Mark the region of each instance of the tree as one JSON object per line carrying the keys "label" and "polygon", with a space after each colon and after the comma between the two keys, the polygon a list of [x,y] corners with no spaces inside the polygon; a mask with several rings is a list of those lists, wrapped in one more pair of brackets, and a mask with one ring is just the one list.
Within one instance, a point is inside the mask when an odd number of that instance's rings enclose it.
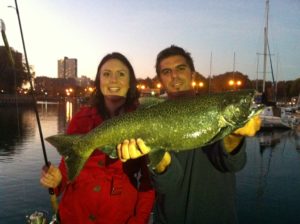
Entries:
{"label": "tree", "polygon": [[[212,80],[211,81],[212,88],[212,92],[223,92],[231,90],[246,89],[252,88],[252,84],[247,75],[245,75],[240,72],[236,71],[237,72],[227,72],[223,74],[217,75],[219,76],[214,76]],[[229,82],[232,81],[232,83]]]}
{"label": "tree", "polygon": [[210,81],[206,79],[203,75],[196,71],[195,72],[194,78],[193,83],[194,81],[193,86],[194,88],[198,94],[202,94],[208,92],[209,83],[207,82]]}
{"label": "tree", "polygon": [[300,78],[296,79],[296,80],[292,82],[291,87],[289,93],[291,97],[296,96],[298,96],[300,93]]}
{"label": "tree", "polygon": [[23,63],[22,58],[22,54],[18,52],[15,51],[11,48],[12,55],[15,62],[15,67],[12,67],[12,66],[9,60],[8,54],[5,47],[4,46],[0,46],[0,89],[4,92],[9,94],[13,94],[17,91],[16,90],[21,88],[23,84],[27,83],[27,76],[26,67]]}

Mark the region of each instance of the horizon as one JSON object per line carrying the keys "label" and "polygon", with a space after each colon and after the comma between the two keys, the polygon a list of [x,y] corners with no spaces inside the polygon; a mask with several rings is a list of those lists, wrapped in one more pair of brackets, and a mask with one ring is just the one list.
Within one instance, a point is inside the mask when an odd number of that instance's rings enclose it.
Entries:
{"label": "horizon", "polygon": [[[154,66],[157,53],[172,44],[178,45],[191,53],[194,60],[196,70],[206,78],[233,71],[238,71],[248,76],[249,80],[263,79],[262,71],[263,57],[256,54],[263,54],[263,46],[265,18],[265,1],[255,0],[249,2],[218,0],[212,0],[208,2],[203,0],[184,2],[177,0],[170,0],[155,2],[133,0],[126,2],[119,0],[114,0],[110,2],[101,2],[90,0],[82,2],[76,2],[68,0],[62,2],[56,0],[48,1],[29,0],[17,2],[19,9],[29,64],[33,66],[36,76],[57,77],[57,61],[65,57],[78,59],[78,77],[86,76],[93,80],[99,63],[103,56],[114,51],[118,51],[124,54],[133,65],[137,78],[145,79],[148,77],[152,79],[156,75]],[[286,1],[276,0],[270,0],[269,21],[269,42],[272,58],[275,80],[280,81],[294,80],[300,77],[300,48],[299,44],[300,34],[300,2],[291,0]],[[6,25],[6,34],[10,47],[24,55],[16,12],[13,8],[7,6],[14,6],[14,0],[2,0],[0,4],[0,17]],[[271,80],[270,68],[268,68],[266,82]],[[4,45],[2,40],[0,45]]]}

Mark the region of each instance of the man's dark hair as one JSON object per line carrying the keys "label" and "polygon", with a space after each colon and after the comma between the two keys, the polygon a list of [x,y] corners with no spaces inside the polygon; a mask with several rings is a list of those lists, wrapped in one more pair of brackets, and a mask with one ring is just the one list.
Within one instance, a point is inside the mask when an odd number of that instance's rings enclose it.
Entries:
{"label": "man's dark hair", "polygon": [[106,110],[104,102],[104,96],[101,91],[100,86],[100,74],[102,66],[109,60],[114,59],[120,60],[128,69],[129,71],[129,88],[126,96],[125,107],[126,108],[131,106],[137,102],[139,97],[139,93],[137,90],[137,82],[136,78],[135,73],[131,64],[127,58],[122,54],[117,52],[112,52],[114,53],[107,54],[101,61],[98,66],[96,77],[94,83],[95,90],[92,96],[91,101],[91,105],[95,107],[96,107],[99,112],[104,118],[108,118],[108,113]]}
{"label": "man's dark hair", "polygon": [[171,45],[171,46],[163,50],[158,54],[155,67],[156,67],[156,71],[158,78],[160,75],[160,64],[162,60],[171,56],[179,55],[185,58],[186,61],[192,72],[196,71],[195,70],[193,60],[189,52],[186,51],[182,48],[175,45]]}

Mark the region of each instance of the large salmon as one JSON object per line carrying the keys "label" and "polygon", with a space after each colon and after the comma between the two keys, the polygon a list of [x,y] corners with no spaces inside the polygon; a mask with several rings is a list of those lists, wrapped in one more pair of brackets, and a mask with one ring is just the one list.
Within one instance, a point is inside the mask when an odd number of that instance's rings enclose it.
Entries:
{"label": "large salmon", "polygon": [[[149,155],[152,160],[160,160],[152,155],[156,155],[162,154],[163,150],[169,151],[172,150],[178,151],[194,149],[214,142],[223,138],[237,129],[243,126],[252,117],[261,111],[261,107],[254,107],[253,103],[255,95],[255,90],[244,90],[238,91],[199,96],[169,100],[151,105],[138,110],[115,117],[104,122],[99,126],[84,135],[67,135],[63,134],[51,136],[45,139],[50,143],[57,148],[58,152],[64,157],[68,170],[68,178],[72,181],[77,176],[87,160],[94,150],[98,149],[109,155],[112,158],[117,158],[116,145],[126,139],[136,138],[142,138],[151,149]],[[159,161],[150,161],[155,165]]]}

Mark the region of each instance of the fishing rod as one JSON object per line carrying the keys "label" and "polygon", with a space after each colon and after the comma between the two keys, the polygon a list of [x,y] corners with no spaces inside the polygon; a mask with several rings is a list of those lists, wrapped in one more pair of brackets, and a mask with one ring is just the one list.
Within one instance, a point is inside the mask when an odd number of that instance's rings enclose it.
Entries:
{"label": "fishing rod", "polygon": [[[42,147],[42,150],[45,164],[48,168],[50,166],[50,162],[48,160],[45,146],[43,134],[41,126],[41,124],[37,107],[36,98],[34,92],[33,84],[31,80],[32,76],[30,72],[30,68],[27,55],[24,38],[23,33],[20,16],[18,7],[17,0],[15,0],[15,9],[17,14],[19,27],[21,36],[24,54],[26,64],[27,74],[27,78],[30,85],[32,101],[33,101],[33,106],[35,113],[38,126],[39,134]],[[49,188],[48,191],[50,196],[50,200],[52,208],[55,214],[57,213],[58,205],[56,196],[53,188]],[[1,29],[2,36],[6,47],[7,48],[10,56],[9,57],[13,66],[15,65],[10,49],[5,33],[5,29]]]}

